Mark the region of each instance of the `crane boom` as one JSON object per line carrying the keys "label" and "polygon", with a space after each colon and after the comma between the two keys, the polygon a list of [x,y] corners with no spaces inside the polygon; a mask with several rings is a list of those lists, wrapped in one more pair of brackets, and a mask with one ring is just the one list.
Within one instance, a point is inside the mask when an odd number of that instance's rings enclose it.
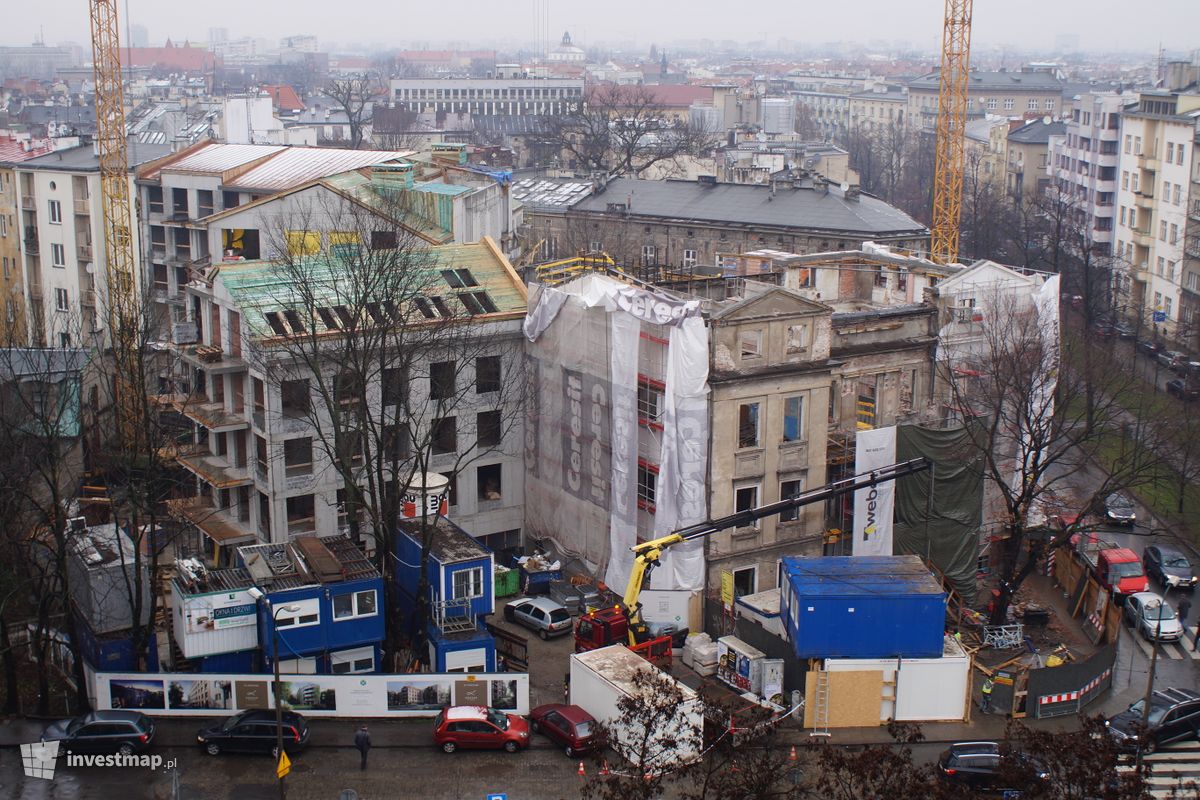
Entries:
{"label": "crane boom", "polygon": [[143,427],[139,422],[140,403],[134,378],[138,373],[136,360],[137,334],[140,328],[132,229],[133,221],[129,188],[127,141],[121,63],[117,0],[90,0],[90,8],[97,131],[102,201],[105,264],[104,273],[107,280],[106,314],[109,343],[113,357],[113,371],[117,420],[116,431],[127,446],[140,435]]}
{"label": "crane boom", "polygon": [[939,263],[950,264],[958,258],[965,155],[965,130],[969,100],[969,82],[970,41],[973,0],[946,0],[936,127],[936,148],[931,243],[931,257]]}
{"label": "crane boom", "polygon": [[680,529],[664,537],[635,545],[630,548],[636,555],[623,601],[629,618],[629,630],[632,638],[635,627],[641,625],[639,596],[652,570],[658,563],[663,551],[676,544],[704,537],[723,530],[744,525],[768,517],[929,469],[933,465],[926,458],[919,457],[846,478],[777,502],[733,514]]}

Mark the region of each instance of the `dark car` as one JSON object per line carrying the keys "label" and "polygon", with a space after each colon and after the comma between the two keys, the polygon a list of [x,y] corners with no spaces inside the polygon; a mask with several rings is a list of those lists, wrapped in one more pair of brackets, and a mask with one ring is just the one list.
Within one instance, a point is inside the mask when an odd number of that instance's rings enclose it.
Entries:
{"label": "dark car", "polygon": [[1120,493],[1114,493],[1106,497],[1104,503],[1105,517],[1111,523],[1121,525],[1133,525],[1136,521],[1136,513],[1132,501],[1126,496]]}
{"label": "dark car", "polygon": [[1174,585],[1180,588],[1195,590],[1198,580],[1187,557],[1179,550],[1163,545],[1150,545],[1144,549],[1142,559],[1147,575],[1156,580],[1164,587]]}
{"label": "dark car", "polygon": [[1110,338],[1116,335],[1117,331],[1115,325],[1107,321],[1097,321],[1091,325],[1094,334],[1102,338]]}
{"label": "dark car", "polygon": [[1159,342],[1147,340],[1143,340],[1138,342],[1137,343],[1137,348],[1150,357],[1154,357],[1163,349],[1163,345]]}
{"label": "dark car", "polygon": [[1179,365],[1185,363],[1189,360],[1185,354],[1178,351],[1164,350],[1157,353],[1156,357],[1159,364],[1170,369],[1174,369]]}
{"label": "dark car", "polygon": [[[211,756],[224,751],[277,755],[277,731],[275,710],[250,710],[226,719],[222,724],[200,730],[197,735],[197,741]],[[283,747],[286,752],[293,754],[303,750],[309,740],[310,732],[304,718],[296,712],[284,711],[281,715]]]}
{"label": "dark car", "polygon": [[41,741],[59,741],[67,751],[89,753],[119,753],[127,755],[144,750],[152,744],[156,727],[147,716],[137,711],[95,711],[72,719],[61,720],[50,725],[43,732]]}
{"label": "dark car", "polygon": [[1149,754],[1166,744],[1177,741],[1194,739],[1200,736],[1200,693],[1193,689],[1170,688],[1154,691],[1151,697],[1149,716],[1144,723],[1145,698],[1134,703],[1126,710],[1108,720],[1106,726],[1119,747],[1127,751]]}
{"label": "dark car", "polygon": [[1186,379],[1173,379],[1167,383],[1166,387],[1167,393],[1177,397],[1182,400],[1193,401],[1200,399],[1200,387],[1191,385]]}
{"label": "dark car", "polygon": [[1020,773],[1027,772],[1031,778],[1046,779],[1047,773],[1041,766],[1022,754],[1010,754],[1008,758],[1016,758],[1016,763],[1008,761],[1010,775],[1002,775],[1006,757],[999,743],[990,741],[956,743],[942,753],[938,761],[938,774],[942,780],[974,789],[997,791],[1007,788],[1004,784],[1012,777],[1019,777]]}
{"label": "dark car", "polygon": [[472,706],[453,706],[445,709],[436,716],[434,731],[434,741],[445,753],[452,753],[459,749],[502,749],[511,753],[527,748],[530,742],[529,724],[523,717],[492,708]]}
{"label": "dark car", "polygon": [[532,732],[540,732],[562,747],[569,758],[589,752],[596,747],[597,721],[587,712],[578,706],[559,704],[546,704],[533,709],[530,715]]}
{"label": "dark car", "polygon": [[1116,322],[1114,328],[1118,337],[1123,340],[1129,340],[1134,339],[1136,334],[1134,328],[1123,322]]}

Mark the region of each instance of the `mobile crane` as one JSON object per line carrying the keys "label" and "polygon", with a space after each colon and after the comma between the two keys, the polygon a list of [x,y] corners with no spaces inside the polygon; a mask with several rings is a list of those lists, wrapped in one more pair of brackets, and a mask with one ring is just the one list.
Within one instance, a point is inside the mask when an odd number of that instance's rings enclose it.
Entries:
{"label": "mobile crane", "polygon": [[579,618],[575,630],[575,652],[582,652],[622,642],[635,646],[650,640],[649,627],[642,618],[640,596],[654,568],[660,565],[660,559],[664,551],[677,544],[705,537],[722,530],[746,525],[758,520],[929,469],[933,464],[922,456],[846,478],[780,501],[680,529],[664,537],[641,543],[630,548],[635,554],[633,566],[621,604],[590,611]]}

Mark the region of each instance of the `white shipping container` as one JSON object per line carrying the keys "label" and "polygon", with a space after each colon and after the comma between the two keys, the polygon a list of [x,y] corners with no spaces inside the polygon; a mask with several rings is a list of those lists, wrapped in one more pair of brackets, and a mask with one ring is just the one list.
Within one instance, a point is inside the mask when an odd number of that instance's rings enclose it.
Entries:
{"label": "white shipping container", "polygon": [[938,721],[961,720],[966,718],[970,681],[971,659],[954,638],[947,635],[944,641],[944,655],[940,658],[902,659],[825,659],[825,669],[829,671],[880,670],[884,681],[894,682],[894,695],[886,696],[889,687],[885,686],[885,696],[881,699],[880,720],[894,719],[898,721]]}
{"label": "white shipping container", "polygon": [[734,636],[726,636],[718,639],[717,646],[718,653],[716,674],[718,678],[740,692],[749,692],[761,698],[762,692],[762,673],[765,654]]}
{"label": "white shipping container", "polygon": [[615,740],[612,745],[618,749],[637,738],[639,733],[620,724],[621,713],[618,704],[621,698],[632,695],[636,690],[634,680],[640,671],[657,671],[679,687],[685,699],[679,708],[672,727],[661,732],[683,743],[670,758],[655,759],[658,763],[643,765],[654,768],[663,768],[673,763],[690,761],[698,757],[703,737],[703,718],[698,697],[694,691],[658,669],[621,644],[570,655],[570,702],[581,707],[596,719],[609,727]]}
{"label": "white shipping container", "polygon": [[176,583],[172,600],[175,638],[185,658],[194,658],[224,653],[237,652],[258,647],[257,608],[255,599],[243,588],[234,591],[197,594],[183,594]]}

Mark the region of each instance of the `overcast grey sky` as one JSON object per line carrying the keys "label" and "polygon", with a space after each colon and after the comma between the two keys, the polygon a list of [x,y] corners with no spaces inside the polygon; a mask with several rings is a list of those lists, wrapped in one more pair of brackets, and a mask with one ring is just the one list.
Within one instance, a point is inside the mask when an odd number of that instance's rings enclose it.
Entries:
{"label": "overcast grey sky", "polygon": [[[862,0],[855,2],[797,2],[793,0],[762,0],[744,5],[726,0],[591,0],[550,0],[550,27],[554,40],[567,28],[581,45],[602,41],[665,42],[674,39],[792,40],[801,42],[905,40],[922,49],[937,49],[944,6],[942,0]],[[533,0],[462,0],[407,2],[384,0],[127,0],[130,22],[147,27],[152,45],[166,38],[204,40],[210,27],[226,27],[231,37],[254,36],[273,39],[292,34],[314,34],[326,41],[391,43],[487,41],[517,45],[534,39]],[[1076,33],[1083,48],[1098,50],[1154,50],[1160,44],[1178,50],[1200,47],[1200,2],[1194,0],[975,0],[973,33],[976,44],[1035,48],[1051,46],[1057,33]],[[12,0],[1,13],[0,38],[7,44],[29,44],[43,27],[47,43],[70,40],[86,43],[88,0],[36,0],[18,4]]]}

